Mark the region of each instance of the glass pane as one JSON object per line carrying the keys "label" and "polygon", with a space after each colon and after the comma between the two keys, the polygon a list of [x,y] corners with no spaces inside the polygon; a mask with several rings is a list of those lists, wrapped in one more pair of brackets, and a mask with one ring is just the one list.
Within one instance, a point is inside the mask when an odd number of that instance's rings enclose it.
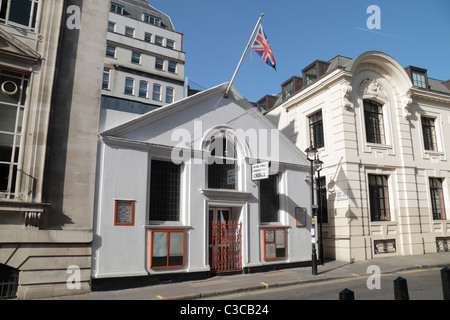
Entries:
{"label": "glass pane", "polygon": [[169,257],[173,257],[178,256],[183,256],[184,246],[184,233],[182,232],[170,232]]}
{"label": "glass pane", "polygon": [[284,248],[285,246],[285,231],[283,230],[276,230],[276,244],[277,248]]}
{"label": "glass pane", "polygon": [[[0,131],[4,131],[14,133],[15,131],[15,127],[17,114],[17,110],[18,108],[14,106],[10,106],[2,104],[0,104]],[[21,112],[21,115],[23,115],[23,112]]]}
{"label": "glass pane", "polygon": [[153,232],[152,235],[153,235],[152,248],[152,256],[155,257],[167,257],[167,240],[168,236],[167,232]]}
{"label": "glass pane", "polygon": [[31,1],[27,0],[13,0],[11,2],[9,20],[22,25],[29,26],[31,10],[31,5],[32,5]]}
{"label": "glass pane", "polygon": [[7,191],[8,187],[9,175],[10,170],[10,166],[5,164],[0,164],[0,191]]}

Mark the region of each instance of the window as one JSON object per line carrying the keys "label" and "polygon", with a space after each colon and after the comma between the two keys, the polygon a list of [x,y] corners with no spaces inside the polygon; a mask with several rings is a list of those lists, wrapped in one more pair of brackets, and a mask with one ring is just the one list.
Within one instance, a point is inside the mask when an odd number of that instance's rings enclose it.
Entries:
{"label": "window", "polygon": [[317,71],[316,66],[314,66],[304,72],[305,76],[305,85],[308,85],[315,81],[317,78]]}
{"label": "window", "polygon": [[444,181],[440,178],[430,178],[430,187],[431,199],[433,219],[436,220],[445,220],[446,218],[444,198],[442,183]]}
{"label": "window", "polygon": [[324,147],[323,121],[322,118],[322,112],[320,109],[320,111],[316,113],[309,117],[310,141],[311,141],[313,147],[317,149]]}
{"label": "window", "polygon": [[124,7],[117,4],[111,2],[110,7],[110,12],[111,12],[123,15],[124,13]]}
{"label": "window", "polygon": [[124,93],[130,95],[134,95],[134,79],[132,78],[126,78],[125,81],[125,86]]}
{"label": "window", "polygon": [[161,19],[144,13],[142,17],[142,20],[143,22],[158,26],[161,26]]}
{"label": "window", "polygon": [[425,72],[424,72],[417,70],[411,70],[413,85],[418,87],[425,88],[427,87],[426,84]]}
{"label": "window", "polygon": [[148,97],[148,83],[145,81],[140,81],[139,86],[139,97],[146,98]]}
{"label": "window", "polygon": [[153,34],[149,33],[146,32],[144,36],[144,41],[148,43],[151,43],[151,39],[152,35]]}
{"label": "window", "polygon": [[212,140],[209,148],[211,152],[211,158],[209,159],[208,172],[208,188],[227,189],[236,189],[236,150],[234,141],[231,141],[225,137],[217,137]]}
{"label": "window", "polygon": [[295,82],[291,81],[289,83],[282,87],[284,88],[282,88],[283,100],[284,100],[288,99],[292,94],[294,91],[294,83]]}
{"label": "window", "polygon": [[29,76],[0,69],[0,162],[0,199],[14,199],[16,190],[16,180],[18,172],[18,164],[20,151],[20,145],[23,132],[23,118],[25,109],[26,91],[29,79]]}
{"label": "window", "polygon": [[385,144],[384,124],[383,117],[383,112],[382,105],[374,101],[368,100],[364,100],[364,113],[366,132],[366,136],[367,142],[381,144]]}
{"label": "window", "polygon": [[107,45],[106,52],[106,56],[114,58],[116,57],[116,47],[111,45]]}
{"label": "window", "polygon": [[155,63],[155,69],[159,70],[163,70],[164,68],[164,60],[159,58],[156,58]]}
{"label": "window", "polygon": [[171,87],[167,87],[166,90],[166,97],[165,102],[168,103],[172,103],[174,100],[174,89]]}
{"label": "window", "polygon": [[176,267],[184,267],[185,243],[185,230],[151,230],[151,258],[150,267],[153,268]]}
{"label": "window", "polygon": [[436,138],[435,119],[433,118],[425,117],[421,117],[422,133],[423,131],[424,146],[425,150],[434,151],[438,151]]}
{"label": "window", "polygon": [[125,36],[130,37],[134,37],[135,29],[127,26],[125,28]]}
{"label": "window", "polygon": [[0,3],[0,22],[7,24],[20,25],[20,26],[29,28],[33,30],[36,28],[36,23],[38,10],[39,0],[2,0]]}
{"label": "window", "polygon": [[152,99],[157,101],[161,101],[161,86],[158,84],[154,84],[153,86],[153,90]]}
{"label": "window", "polygon": [[174,41],[172,40],[167,39],[166,42],[166,47],[172,49],[174,49]]}
{"label": "window", "polygon": [[116,23],[109,21],[108,24],[108,31],[111,32],[115,32],[116,24]]}
{"label": "window", "polygon": [[259,196],[260,218],[261,222],[279,222],[279,203],[278,180],[278,175],[270,175],[268,179],[260,180],[259,185]]}
{"label": "window", "polygon": [[388,177],[384,175],[368,175],[369,183],[369,195],[370,201],[371,221],[389,221],[390,219],[389,197],[388,192]]}
{"label": "window", "polygon": [[168,72],[175,73],[176,73],[176,71],[177,63],[172,61],[169,61],[168,64]]}
{"label": "window", "polygon": [[103,76],[102,89],[108,90],[109,89],[110,77],[110,69],[105,67],[103,72]]}
{"label": "window", "polygon": [[180,202],[180,166],[170,162],[156,160],[152,160],[151,163],[150,210],[150,221],[179,221],[180,216],[179,212]]}
{"label": "window", "polygon": [[163,38],[159,36],[155,36],[155,44],[161,46],[163,45]]}
{"label": "window", "polygon": [[264,254],[264,260],[268,260],[281,259],[286,258],[287,251],[286,250],[286,228],[277,228],[275,229],[263,229]]}
{"label": "window", "polygon": [[141,62],[141,53],[137,52],[132,51],[134,52],[132,52],[131,62],[133,63],[140,64]]}

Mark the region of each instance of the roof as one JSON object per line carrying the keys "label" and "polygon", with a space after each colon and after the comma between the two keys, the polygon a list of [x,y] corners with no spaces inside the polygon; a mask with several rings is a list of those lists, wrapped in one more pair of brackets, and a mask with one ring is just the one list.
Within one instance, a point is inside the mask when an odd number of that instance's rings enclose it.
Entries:
{"label": "roof", "polygon": [[[353,66],[357,58],[350,58],[339,55],[328,61],[329,65],[325,73],[318,78],[320,78],[325,76],[329,74],[337,69],[345,70],[346,71],[351,72]],[[450,89],[445,85],[445,81],[439,80],[428,77],[428,82],[429,90],[446,94],[450,94]],[[281,104],[283,101],[282,95],[279,93],[278,98],[273,107],[274,108]],[[304,70],[311,66],[314,62],[311,64],[302,70]],[[303,88],[296,92],[296,93],[301,91]],[[319,59],[315,61],[320,61]]]}
{"label": "roof", "polygon": [[145,0],[114,0],[110,2],[120,5],[124,7],[124,16],[137,20],[142,21],[142,14],[145,13],[150,15],[161,19],[161,28],[167,29],[171,31],[175,31],[175,28],[169,16],[158,10],[150,5],[149,1]]}

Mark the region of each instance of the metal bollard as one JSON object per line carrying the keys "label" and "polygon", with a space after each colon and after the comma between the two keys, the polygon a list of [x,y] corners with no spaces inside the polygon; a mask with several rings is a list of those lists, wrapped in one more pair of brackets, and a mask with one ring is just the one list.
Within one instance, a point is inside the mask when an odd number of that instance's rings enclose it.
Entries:
{"label": "metal bollard", "polygon": [[347,288],[345,288],[345,289],[339,292],[339,300],[355,300],[354,296],[354,292],[351,290]]}
{"label": "metal bollard", "polygon": [[441,276],[443,292],[443,296],[444,300],[450,300],[450,268],[448,267],[444,267],[446,268],[441,269]]}
{"label": "metal bollard", "polygon": [[407,285],[407,280],[399,276],[394,281],[394,292],[395,300],[409,300],[409,297]]}

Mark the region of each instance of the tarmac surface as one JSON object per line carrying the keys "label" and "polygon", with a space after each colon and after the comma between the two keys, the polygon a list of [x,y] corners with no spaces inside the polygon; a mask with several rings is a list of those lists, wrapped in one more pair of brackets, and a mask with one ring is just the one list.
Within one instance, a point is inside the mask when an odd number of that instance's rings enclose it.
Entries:
{"label": "tarmac surface", "polygon": [[245,274],[223,275],[215,276],[208,279],[156,285],[139,288],[110,291],[98,291],[84,294],[56,297],[52,300],[192,300],[213,297],[220,298],[221,295],[227,295],[240,292],[295,285],[307,283],[360,276],[372,276],[371,265],[379,266],[381,274],[387,274],[410,270],[430,268],[439,268],[450,267],[450,252],[409,256],[398,256],[382,257],[366,261],[350,263],[339,261],[327,261],[322,265],[318,263],[318,275],[312,275],[312,267],[292,268],[265,272]]}

